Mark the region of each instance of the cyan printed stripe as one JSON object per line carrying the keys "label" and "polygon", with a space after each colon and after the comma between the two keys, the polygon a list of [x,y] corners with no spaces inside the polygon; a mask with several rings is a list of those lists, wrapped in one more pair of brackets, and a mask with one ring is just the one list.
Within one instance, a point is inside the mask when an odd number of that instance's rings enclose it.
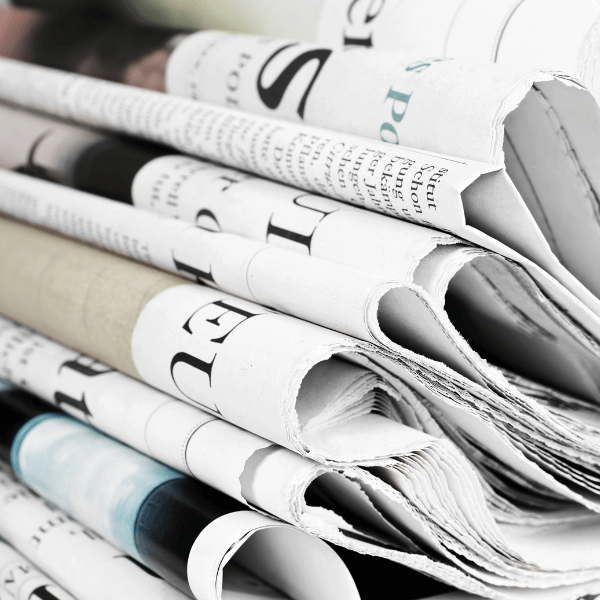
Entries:
{"label": "cyan printed stripe", "polygon": [[13,445],[12,461],[13,467],[22,480],[40,494],[88,526],[132,556],[141,560],[135,544],[135,526],[138,513],[145,500],[154,489],[168,481],[183,478],[183,475],[64,415],[49,413],[33,419],[22,428]]}

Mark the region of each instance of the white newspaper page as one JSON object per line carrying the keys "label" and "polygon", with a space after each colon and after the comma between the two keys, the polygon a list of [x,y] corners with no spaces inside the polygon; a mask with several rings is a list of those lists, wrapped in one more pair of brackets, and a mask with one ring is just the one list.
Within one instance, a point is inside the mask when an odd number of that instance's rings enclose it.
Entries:
{"label": "white newspaper page", "polygon": [[0,540],[0,598],[5,599],[9,598],[17,600],[42,600],[46,598],[50,600],[77,600],[70,594],[50,579],[10,546]]}
{"label": "white newspaper page", "polygon": [[[366,0],[324,0],[318,29],[319,42],[337,46],[354,44],[384,50],[433,56],[457,58],[477,62],[488,62],[562,70],[583,80],[595,94],[599,94],[598,65],[597,58],[600,51],[600,7],[592,0],[557,0],[550,3],[540,0],[501,0],[491,4],[485,0],[428,0],[417,2],[402,0],[388,0],[374,4]],[[276,35],[287,36],[284,22],[279,22],[280,32]]]}
{"label": "white newspaper page", "polygon": [[[422,452],[399,457],[385,469],[379,467],[382,479],[378,479],[361,470],[346,470],[346,479],[320,471],[320,479],[313,484],[313,491],[336,502],[348,515],[348,509],[380,531],[375,535],[363,526],[353,531],[351,524],[342,524],[342,529],[351,534],[349,538],[341,538],[317,523],[324,518],[339,527],[342,520],[327,515],[323,508],[308,506],[300,524],[324,538],[352,549],[395,560],[437,576],[449,577],[454,584],[464,586],[468,580],[459,581],[443,565],[432,563],[420,555],[419,546],[432,547],[446,555],[452,562],[485,581],[491,579],[456,559],[455,554],[463,555],[510,579],[505,583],[496,576],[490,580],[501,585],[511,584],[514,568],[508,569],[486,549],[490,544],[499,549],[514,547],[512,553],[523,547],[529,556],[517,560],[532,561],[541,560],[549,565],[553,559],[531,548],[531,537],[536,535],[535,529],[528,532],[529,546],[524,546],[514,531],[507,529],[508,536],[494,524],[486,510],[476,479],[449,446],[437,444]],[[78,380],[84,397],[89,393],[88,417],[93,421],[91,407],[101,422],[109,423],[107,430],[114,429],[109,420],[120,420],[114,410],[116,394],[124,393],[123,400],[132,412],[155,414],[173,435],[155,435],[152,442],[156,447],[163,445],[163,456],[181,437],[176,428],[178,420],[183,431],[183,416],[191,416],[189,411],[177,412],[177,406],[186,407],[177,401],[161,399],[164,407],[170,406],[176,410],[157,410],[155,400],[162,395],[150,390],[150,406],[144,406],[142,393],[132,394],[136,387],[140,393],[144,386],[139,384],[123,386],[125,378],[84,357],[76,356],[74,361],[66,361],[65,367],[83,375],[87,367],[95,367]],[[16,379],[32,374],[36,386],[56,374],[56,362],[76,354],[22,329],[16,331],[7,321],[2,335],[12,356],[11,376]],[[243,491],[253,474],[252,494],[259,499],[269,490],[268,479],[292,466],[299,475],[298,463],[294,465],[286,451],[275,452],[271,449],[260,457],[253,455],[239,479]],[[62,434],[65,441],[72,439],[72,432],[54,428],[44,433],[49,427],[39,424],[40,433],[29,441],[33,433],[28,433],[20,448],[19,468],[27,479],[36,467],[35,453],[42,451],[47,455],[49,432],[55,445]],[[202,462],[206,462],[206,456],[197,442],[214,444],[213,451],[219,451],[219,443],[214,435],[228,438],[224,443],[239,445],[240,439],[221,427],[211,434],[205,428],[218,422],[205,420],[199,427],[192,428],[196,433],[204,428],[209,437],[202,440],[202,434],[181,442],[187,444],[186,463],[193,466],[194,452],[200,453]],[[547,528],[543,534],[546,542],[553,541],[550,547],[560,549],[562,574],[548,578],[541,575],[530,581],[517,577],[515,583],[529,587],[543,582],[570,580],[579,577],[566,571],[562,553],[565,542],[563,527],[559,526],[553,538]],[[204,546],[217,544],[220,549],[230,548],[230,543],[223,544],[223,536],[230,530],[226,523],[221,527],[212,526],[203,533]],[[78,492],[68,503],[77,514],[89,513],[89,507],[80,503],[90,494],[80,495],[87,479],[78,477]],[[386,549],[390,544],[405,546],[411,544],[400,533],[403,529],[417,540],[416,556]],[[582,523],[577,544],[581,546],[592,525],[588,519]],[[202,563],[197,565],[191,554],[190,583],[194,583],[192,573],[202,573]],[[138,431],[145,430],[152,439],[152,428],[136,425]],[[253,448],[243,444],[237,453],[242,455]],[[69,454],[65,447],[60,456],[66,458]],[[107,391],[113,401],[107,405]],[[296,480],[296,486],[309,482]],[[223,456],[234,456],[231,449]],[[200,582],[209,578],[197,575]],[[55,392],[55,400],[64,397]],[[134,400],[134,406],[129,406],[130,398]],[[80,441],[66,442],[72,446]],[[88,453],[93,451],[93,445],[88,447]],[[46,388],[45,396],[52,396]],[[73,406],[61,402],[60,406]],[[98,499],[103,494],[93,494]],[[305,477],[310,473],[304,468]],[[98,394],[104,389],[104,397]],[[465,589],[473,589],[472,583]],[[578,557],[579,569],[582,563]]]}
{"label": "white newspaper page", "polygon": [[[249,252],[233,237],[222,234],[203,231],[181,222],[159,217],[46,182],[7,172],[0,172],[0,183],[4,192],[0,207],[15,216],[58,228],[65,232],[139,258],[143,249],[145,259],[160,266],[171,262],[171,270],[182,270],[250,299],[261,299],[263,304],[271,305],[312,321],[366,340],[375,339],[394,351],[400,350],[398,344],[422,350],[494,390],[501,390],[509,400],[519,391],[511,388],[497,370],[491,368],[472,351],[441,310],[424,294],[409,286],[400,287],[371,277],[359,271],[344,270],[334,263],[324,262],[288,251],[246,242]],[[529,322],[548,332],[533,349],[521,327],[515,332],[505,331],[495,336],[488,326],[489,338],[496,343],[504,338],[512,345],[516,334],[522,336],[523,356],[534,351],[540,372],[550,369],[559,383],[569,380],[582,383],[586,374],[594,371],[593,356],[581,356],[579,367],[575,361],[582,337],[573,335],[557,314],[553,324],[539,321],[539,314],[550,315],[551,305],[530,308]],[[452,283],[456,287],[472,292],[479,281],[492,282],[492,289],[507,288],[519,279],[502,277],[493,286],[495,272],[484,264],[473,273],[461,275],[466,281]],[[512,301],[523,315],[532,296],[523,286],[523,292],[512,300],[507,290],[502,308]],[[558,346],[562,352],[555,360],[540,342],[562,334],[563,342]],[[529,411],[537,418],[552,419],[543,408],[540,413],[535,403],[529,403]],[[496,295],[483,295],[477,301],[487,307],[492,304]],[[203,257],[202,269],[192,266],[197,256]],[[466,300],[466,307],[477,311],[478,302]],[[344,306],[337,302],[339,292],[344,289]],[[409,331],[403,331],[404,322],[414,323]],[[191,258],[184,263],[176,260],[186,254]],[[347,325],[337,318],[340,313],[345,314]],[[295,282],[289,281],[288,273],[293,273]],[[322,414],[310,427],[323,420]],[[558,371],[555,364],[563,364],[563,369]],[[479,322],[477,327],[485,329],[485,323]],[[241,265],[232,272],[231,265]],[[557,431],[554,438],[564,437]],[[352,328],[352,314],[356,325]],[[596,391],[592,380],[590,388]]]}
{"label": "white newspaper page", "polygon": [[[198,32],[181,41],[169,59],[166,82],[170,93],[279,118],[461,158],[503,165],[522,198],[511,198],[509,191],[496,189],[483,181],[463,193],[463,209],[467,223],[535,260],[541,249],[550,247],[564,266],[598,296],[600,283],[594,264],[600,237],[600,222],[596,198],[600,189],[600,143],[600,109],[592,94],[568,77],[528,69],[471,63],[459,60],[423,59],[422,55],[367,51],[363,49],[341,50],[299,42],[215,32]],[[487,246],[486,236],[473,237],[437,220],[434,224]],[[437,178],[423,175],[423,189],[432,190]],[[561,201],[565,197],[572,198],[568,205]],[[545,161],[537,160],[541,151]]]}

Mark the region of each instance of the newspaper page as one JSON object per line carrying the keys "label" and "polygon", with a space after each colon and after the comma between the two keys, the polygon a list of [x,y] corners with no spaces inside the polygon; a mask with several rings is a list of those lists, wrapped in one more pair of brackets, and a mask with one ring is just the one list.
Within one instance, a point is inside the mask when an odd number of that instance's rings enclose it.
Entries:
{"label": "newspaper page", "polygon": [[[424,537],[430,545],[439,546],[435,532],[430,532],[425,513],[407,516],[408,507],[397,494],[399,487],[390,490],[385,477],[378,481],[359,469],[334,470],[321,466],[195,409],[53,342],[22,327],[3,320],[1,324],[0,342],[4,359],[1,367],[2,373],[46,399],[126,443],[241,500],[290,521],[327,540],[360,552],[366,552],[401,562],[439,576],[438,566],[419,556],[408,557],[404,552],[385,550],[375,544],[389,545],[391,534],[395,545],[421,553],[417,545],[389,523],[403,522],[410,536]],[[299,512],[300,500],[308,492],[328,497],[327,510],[308,503],[304,512]],[[399,451],[393,460],[377,461],[396,474],[403,461]],[[451,448],[437,455],[445,469],[454,469]],[[471,511],[486,513],[484,504],[476,494],[470,497]],[[387,510],[371,499],[382,494],[388,497]],[[361,525],[367,516],[370,523],[378,527],[379,535]],[[477,484],[463,467],[460,477],[463,484],[470,479],[473,486]],[[86,402],[83,406],[74,402],[79,395]],[[349,519],[350,511],[355,511],[355,521]],[[353,503],[348,504],[347,497],[354,497]],[[340,481],[343,473],[348,483]],[[218,456],[219,460],[206,460]]]}
{"label": "newspaper page", "polygon": [[[46,495],[63,506],[70,502],[71,512],[80,516],[84,513],[103,514],[102,509],[97,506],[91,508],[88,501],[82,501],[72,500],[73,496],[89,498],[92,490],[91,497],[95,498],[94,504],[103,504],[112,502],[108,496],[118,495],[114,487],[108,492],[103,493],[97,489],[98,485],[105,487],[106,483],[90,465],[105,464],[107,460],[106,455],[110,444],[116,445],[116,442],[111,442],[90,430],[84,433],[85,427],[72,421],[65,421],[64,417],[52,414],[46,414],[42,420],[38,418],[27,422],[22,428],[23,434],[19,433],[13,446],[13,462],[18,473],[24,478],[26,482],[31,480],[34,487],[42,487],[45,491]],[[451,536],[458,539],[454,543],[455,551],[462,554],[460,547],[455,545],[462,533],[464,537],[463,543],[468,545],[472,552],[478,550],[481,554],[473,553],[475,560],[483,566],[490,565],[491,570],[497,573],[503,573],[502,561],[490,559],[485,543],[481,544],[477,539],[481,536],[494,546],[502,547],[502,537],[499,530],[493,535],[494,527],[490,528],[493,522],[489,519],[486,527],[486,519],[483,514],[478,514],[483,506],[479,504],[477,494],[473,495],[458,493],[453,485],[447,491],[453,494],[458,503],[454,509],[451,508],[452,504],[448,505],[448,499],[441,499],[440,505],[434,502],[436,490],[444,490],[443,480],[434,478],[430,483],[437,483],[430,488],[427,484],[429,479],[423,475],[436,464],[428,461],[434,456],[423,453],[412,469],[409,461],[405,462],[404,469],[408,469],[410,476],[405,478],[404,485],[400,476],[401,471],[396,473],[395,477],[391,476],[391,470],[387,478],[397,482],[400,490],[407,494],[412,501],[419,507],[424,507],[433,502],[431,513],[429,517],[434,525],[433,527],[424,520],[420,526],[426,530],[436,530],[435,523],[437,519],[441,523],[454,523],[454,532]],[[158,526],[160,536],[160,527],[155,524],[159,518],[153,514],[157,510],[166,511],[168,502],[174,502],[172,490],[171,489],[168,501],[161,502],[151,494],[151,498],[144,500],[136,519],[135,533],[136,544],[139,548],[140,542],[140,537],[137,533],[137,527],[143,527],[143,536],[153,536],[154,544],[160,547],[166,545],[156,540],[157,532],[152,530]],[[118,453],[114,447],[109,461],[118,459],[121,470],[126,469],[128,473],[128,479],[131,484],[134,452],[124,448]],[[374,482],[370,482],[367,474],[363,473],[362,482],[365,487],[373,487],[369,499],[380,507],[385,496],[381,493],[382,487],[376,488]],[[354,497],[355,509],[363,509],[356,513],[364,517],[368,515],[370,511],[364,511],[365,502],[358,502],[356,491],[347,485],[340,488],[338,480],[337,486],[340,492],[345,493],[350,498]],[[79,476],[76,483],[69,477],[65,478],[64,471],[72,466],[74,456],[78,457],[75,461],[89,476],[83,479]],[[568,573],[564,566],[564,558],[561,558],[562,564],[560,579],[561,583],[582,578],[589,580],[593,576],[594,571],[583,574]],[[568,540],[564,539],[563,527],[559,527],[557,532],[554,536],[554,545],[560,546],[560,554],[562,554]],[[137,503],[136,499],[132,500],[129,494],[127,504],[119,503],[120,508],[118,516],[113,515],[112,521],[116,518],[120,520],[127,517],[129,502]],[[469,477],[464,478],[465,472],[460,470],[454,472],[464,489],[468,490],[473,481],[469,481]],[[364,542],[360,544],[360,535],[354,543],[346,544],[362,552],[369,551],[373,546]],[[186,498],[186,505],[191,504],[190,487],[179,485],[179,495],[175,494],[175,499],[183,494]],[[470,512],[463,515],[466,521],[462,526],[456,510],[461,506],[470,506]],[[398,560],[402,553],[386,551],[381,552],[381,547],[376,555]],[[517,585],[532,586],[543,581],[543,576],[539,575],[528,583],[517,579]],[[588,520],[581,529],[583,535],[578,536],[582,538],[589,538],[589,532],[592,525]],[[421,537],[420,544],[434,543],[434,547],[439,546],[434,542],[436,537],[429,532],[431,537]],[[384,510],[383,515],[389,519],[392,514],[398,518],[402,513],[397,506],[395,511]],[[151,519],[146,504],[161,505],[158,509],[154,507]],[[428,571],[439,576],[445,571],[442,567]],[[193,521],[188,514],[185,519],[180,521],[189,525]],[[513,534],[512,538],[516,541],[516,548],[513,548],[513,553],[519,546],[519,538]],[[452,459],[446,463],[446,471],[448,476],[448,469],[452,469]],[[544,541],[550,542],[548,530],[543,533]],[[336,484],[330,480],[329,485],[329,491],[335,490]],[[44,475],[38,471],[40,463],[44,463]],[[503,544],[509,544],[506,550],[510,547],[511,538],[509,529],[509,537]],[[585,545],[585,541],[581,539],[577,541],[577,546]],[[81,445],[86,442],[86,452],[81,452]],[[147,481],[152,479],[147,472],[143,480]],[[98,442],[105,447],[105,451],[101,453]],[[383,541],[383,546],[389,546],[391,540]],[[178,545],[182,544],[181,535],[178,533]],[[420,563],[418,555],[416,561],[410,561],[409,564]],[[514,575],[514,566],[506,572]],[[496,577],[491,577],[492,581],[496,582],[501,581]],[[461,565],[468,571],[472,571],[469,566]],[[148,564],[148,560],[144,555],[140,556]],[[529,536],[536,535],[536,531],[530,532]],[[205,493],[202,502],[206,502],[207,498]],[[129,506],[129,511],[135,511],[134,507]],[[122,527],[117,527],[120,532],[123,536]],[[581,556],[577,561],[581,568]],[[416,486],[417,482],[421,483],[419,494],[419,486]],[[413,531],[413,535],[417,535],[418,540],[418,532]],[[411,492],[411,479],[414,487]],[[178,547],[175,554],[182,550]],[[323,491],[328,490],[327,483]],[[112,531],[114,535],[114,527],[109,527]],[[388,536],[392,530],[388,527]],[[347,501],[348,506],[352,506],[352,503]],[[488,579],[480,574],[481,579]],[[213,515],[217,509],[212,508]],[[446,485],[450,482],[451,478],[446,481]],[[117,489],[121,488],[113,482]],[[375,523],[373,519],[369,519],[371,523]],[[449,540],[444,544],[447,548]],[[145,515],[140,519],[139,514]],[[127,528],[123,531],[127,535]],[[372,544],[377,541],[371,539]],[[533,556],[529,550],[528,555]],[[428,503],[423,503],[426,498]],[[232,515],[227,515],[228,520]],[[120,481],[118,475],[116,481]],[[441,550],[445,549],[443,544]],[[559,580],[554,576],[555,581]],[[271,466],[276,467],[276,463]],[[549,557],[545,557],[546,562]],[[510,585],[510,580],[506,583]],[[424,466],[425,468],[419,475]],[[447,550],[444,554],[448,555]],[[68,466],[63,463],[67,462]]]}
{"label": "newspaper page", "polygon": [[[104,436],[64,415],[47,412],[25,423],[16,436],[11,448],[11,462],[18,476],[50,500],[83,522],[90,524],[106,538],[183,591],[198,598],[221,598],[221,589],[230,588],[225,565],[231,560],[232,571],[242,571],[250,598],[289,598],[289,594],[326,599],[342,596],[358,599],[354,584],[341,560],[322,542],[284,524],[246,510],[236,501],[197,481],[189,478]],[[290,568],[292,563],[303,563],[295,572]],[[287,558],[276,559],[279,554],[287,554]],[[253,554],[259,555],[253,563]]]}
{"label": "newspaper page", "polygon": [[[401,351],[400,345],[423,351],[430,357],[436,358],[507,398],[509,402],[523,390],[523,386],[512,387],[502,375],[474,353],[455,329],[444,312],[418,290],[397,284],[393,291],[400,292],[393,303],[380,291],[389,292],[391,284],[358,271],[338,269],[338,265],[272,247],[240,245],[240,240],[231,239],[225,234],[202,231],[189,224],[163,218],[78,192],[9,172],[0,172],[0,188],[3,192],[0,208],[13,215],[52,227],[137,258],[142,256],[135,250],[145,249],[143,258],[151,263],[185,271],[248,299],[257,300],[309,320],[363,339],[379,341],[393,351]],[[533,348],[525,335],[521,343],[523,354],[534,351],[540,374],[549,370],[564,387],[565,381],[584,382],[586,374],[595,372],[592,351],[587,359],[581,353],[577,338],[563,336],[561,344],[554,343],[561,333],[569,330],[556,318],[553,330],[544,322],[537,326],[553,334],[554,362],[550,353],[544,351],[548,337],[537,336],[538,346]],[[507,340],[507,358],[521,330],[500,332],[496,337],[481,319],[477,326],[489,334],[491,350],[503,339]],[[553,416],[537,404],[537,393],[532,399],[520,399],[534,417],[552,421]],[[544,307],[527,313],[527,302],[533,294],[521,294],[514,302],[533,325]],[[494,283],[494,272],[489,268],[485,275],[495,289],[508,288],[503,277]],[[577,424],[560,422],[554,437],[561,439],[564,427],[580,433]],[[410,337],[401,336],[404,322],[411,322]],[[391,339],[382,334],[381,324],[394,334]],[[202,257],[202,269],[192,266],[197,257]],[[191,257],[185,264],[176,261],[183,255]],[[412,293],[422,304],[410,303]],[[475,286],[470,282],[463,288],[472,290]],[[519,372],[526,370],[526,364],[519,364]],[[551,303],[542,314],[550,315]],[[343,305],[337,300],[342,289]],[[435,319],[426,319],[434,311]],[[575,411],[574,420],[579,421],[579,415]],[[466,305],[473,310],[473,301]],[[555,364],[563,365],[560,372]],[[357,327],[352,328],[353,317]],[[579,442],[570,440],[577,447]]]}
{"label": "newspaper page", "polygon": [[[525,311],[529,323],[541,321],[526,306],[541,293],[560,306],[562,315],[575,321],[594,337],[600,337],[600,320],[542,270],[520,256],[519,262],[540,286],[541,292],[527,282],[527,275],[498,256],[493,257],[469,247],[460,247],[457,238],[413,224],[384,217],[290,188],[186,157],[166,156],[153,160],[146,147],[132,142],[125,147],[123,140],[13,108],[0,106],[0,120],[9,138],[12,131],[19,140],[18,144],[0,145],[0,163],[9,168],[98,193],[194,223],[201,229],[230,232],[262,242],[417,285],[433,296],[440,306],[450,301],[463,306],[465,294],[478,309],[463,312],[462,321],[468,321],[474,312],[507,326],[520,340],[517,353],[513,342],[500,359],[520,371],[529,370],[542,380],[555,373],[555,367],[549,369],[537,357],[549,350],[538,345],[547,338],[537,335],[523,335],[523,329],[530,330],[520,314]],[[463,374],[467,374],[459,359],[453,358],[445,337],[436,336],[433,344],[429,343],[432,335],[423,329],[417,335],[401,341],[405,346],[442,360]],[[303,311],[307,296],[313,319],[330,305],[322,301],[317,312],[312,305],[323,288],[312,285],[310,294],[303,288],[311,285],[310,281],[294,292],[303,302],[281,304],[280,294],[265,300],[265,290],[254,290],[255,297],[282,310]],[[349,324],[336,311],[334,328],[364,339],[364,324],[356,322],[352,331],[345,329]],[[497,336],[487,332],[475,341],[493,355],[499,348]],[[188,253],[187,266],[197,276],[214,270]],[[386,344],[401,332],[386,332],[384,341],[378,324],[374,324],[369,335]],[[46,216],[43,223],[52,223],[68,233],[72,220],[59,220]],[[473,339],[484,329],[480,323],[461,333]],[[379,324],[390,322],[381,314],[390,308],[387,302],[379,302]],[[130,167],[122,169],[114,164],[126,150]],[[246,298],[248,286],[244,282],[242,288],[224,288]],[[30,204],[24,201],[19,215],[32,213]],[[408,323],[432,320],[421,313],[417,319],[404,319]],[[5,205],[16,201],[12,192],[6,189]],[[565,377],[562,373],[552,383],[564,385]],[[577,386],[587,378],[578,374],[573,383]],[[420,305],[417,293],[408,298]],[[472,272],[467,283],[462,283],[468,272]],[[220,279],[220,287],[232,282]],[[548,330],[546,324],[535,331]],[[482,274],[478,265],[486,265]],[[577,349],[568,355],[578,356]],[[290,280],[287,272],[282,280]]]}
{"label": "newspaper page", "polygon": [[[427,0],[423,2],[388,0],[374,4],[364,0],[325,0],[318,24],[303,40],[316,31],[320,42],[337,46],[353,44],[384,50],[477,61],[547,68],[566,72],[582,79],[597,96],[600,92],[597,59],[600,52],[600,9],[596,2],[585,0],[557,0],[550,3],[539,0],[502,0],[491,5],[484,0]],[[277,35],[287,36],[284,22],[280,21],[281,30]]]}
{"label": "newspaper page", "polygon": [[[466,380],[442,365],[408,352],[392,354],[364,343],[227,296],[209,288],[181,284],[178,279],[81,246],[74,254],[74,243],[6,222],[2,228],[2,274],[19,270],[20,285],[2,286],[2,312],[135,376],[183,400],[196,404],[264,437],[321,461],[356,462],[391,455],[398,449],[398,428],[387,429],[387,419],[373,419],[376,414],[405,424],[402,434],[405,452],[431,440],[411,426],[416,421],[426,422],[430,417],[423,405],[428,403],[467,454],[484,449],[487,467],[514,475],[537,506],[543,497],[558,503],[567,497],[593,509],[598,509],[593,495],[579,493],[581,482],[595,488],[589,472],[572,461],[575,447],[578,462],[594,463],[594,441],[538,412],[533,414],[518,396],[510,402]],[[72,296],[51,298],[45,291],[46,284],[73,291],[82,283],[75,304]],[[526,457],[521,449],[544,457],[538,460],[548,472]],[[549,473],[578,482],[569,488]],[[209,335],[210,346],[206,347],[195,334]],[[61,314],[62,324],[57,326],[52,314]],[[35,275],[42,261],[45,276]],[[76,254],[80,262],[79,271],[71,259]],[[111,293],[110,302],[105,302],[104,293]],[[501,490],[510,495],[510,485]]]}
{"label": "newspaper page", "polygon": [[[22,327],[3,321],[1,337],[4,360],[1,371],[43,397],[110,434],[181,471],[197,477],[230,495],[294,523],[327,540],[353,550],[393,560],[471,589],[473,585],[468,578],[461,582],[455,570],[425,556],[412,538],[421,536],[445,552],[427,523],[426,514],[412,510],[398,490],[358,469],[336,470],[321,466],[195,409],[76,353]],[[74,404],[63,400],[67,395],[61,389],[85,398],[85,410],[73,409]],[[437,457],[451,470],[457,457],[450,446]],[[475,495],[470,500],[476,511],[487,512],[482,498]],[[401,460],[399,451],[396,456],[377,463],[395,470],[394,464]],[[307,492],[327,500],[325,505],[316,504],[303,497]],[[387,497],[387,508],[370,499],[379,494]],[[463,466],[462,477],[473,478]],[[390,545],[404,549],[391,551]],[[450,462],[444,455],[455,456]],[[73,391],[75,381],[78,389]]]}
{"label": "newspaper page", "polygon": [[[592,94],[567,76],[507,67],[359,49],[337,50],[312,44],[210,31],[190,35],[178,44],[168,62],[166,78],[167,92],[195,99],[401,145],[504,166],[523,199],[524,205],[510,207],[502,202],[478,199],[473,204],[465,194],[464,209],[467,222],[532,258],[532,251],[524,244],[543,245],[543,236],[564,266],[597,295],[600,291],[600,283],[594,267],[600,232],[596,198],[600,183],[600,171],[596,166],[600,158],[600,108]],[[562,200],[565,196],[573,199],[566,205]],[[544,161],[537,160],[543,151]]]}
{"label": "newspaper page", "polygon": [[0,599],[5,600],[11,599],[20,600],[76,600],[72,595],[55,583],[6,543],[0,540]]}
{"label": "newspaper page", "polygon": [[0,496],[2,500],[0,515],[0,535],[34,564],[50,576],[79,600],[121,600],[125,598],[167,600],[182,600],[187,597],[90,530],[84,527],[16,481],[9,468],[3,464],[0,468]]}
{"label": "newspaper page", "polygon": [[509,205],[514,213],[522,216],[509,231],[514,238],[516,250],[546,269],[577,296],[600,312],[597,299],[559,263],[535,225],[518,192],[502,168],[496,165],[451,158],[303,125],[294,124],[181,98],[3,59],[0,71],[3,81],[12,83],[0,89],[0,99],[91,125],[100,126],[168,145],[181,151],[243,169],[273,179],[390,215],[452,232],[510,257],[516,252],[466,219],[465,205],[475,206],[483,215],[494,214],[499,207]]}
{"label": "newspaper page", "polygon": [[[475,354],[444,311],[445,297],[436,298],[429,291],[457,288],[455,298],[488,313],[488,323],[508,322],[507,330],[496,336],[481,322],[471,328],[475,333],[484,329],[486,334],[474,339],[478,346],[486,347],[505,364],[513,364],[521,372],[547,379],[546,372],[554,373],[554,382],[565,387],[572,381],[572,392],[598,399],[598,382],[591,381],[582,374],[596,372],[592,362],[598,359],[598,348],[577,331],[577,325],[567,320],[524,273],[503,258],[456,243],[454,247],[444,246],[446,252],[428,256],[427,280],[422,276],[419,286],[392,280],[367,272],[233,235],[203,230],[188,222],[163,217],[44,181],[6,171],[0,171],[0,210],[14,217],[48,227],[130,257],[158,266],[244,298],[366,341],[375,341],[395,351],[400,345],[441,361],[477,382],[495,387],[503,384],[497,372]],[[548,332],[547,336],[532,336],[523,331],[522,318],[511,321],[505,317],[505,306],[510,303],[519,307],[520,313],[526,315],[531,327]],[[519,353],[498,346],[497,337],[515,340],[515,335],[522,338]],[[504,296],[500,299],[488,290],[501,288]],[[469,278],[467,270],[485,274]],[[554,367],[557,362],[565,365],[559,374]],[[488,292],[478,290],[477,283]],[[573,366],[569,376],[569,360]]]}

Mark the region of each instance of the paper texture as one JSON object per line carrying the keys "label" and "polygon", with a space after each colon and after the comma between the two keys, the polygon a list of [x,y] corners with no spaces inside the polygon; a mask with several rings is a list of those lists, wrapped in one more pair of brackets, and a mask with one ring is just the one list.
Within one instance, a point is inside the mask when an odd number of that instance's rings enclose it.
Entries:
{"label": "paper texture", "polygon": [[187,597],[162,580],[145,570],[116,548],[88,529],[80,525],[58,509],[35,495],[15,480],[8,468],[3,466],[0,475],[0,493],[2,497],[2,510],[0,514],[0,527],[2,537],[67,590],[80,600],[91,600],[131,598],[135,599],[150,598],[160,600],[182,600]]}

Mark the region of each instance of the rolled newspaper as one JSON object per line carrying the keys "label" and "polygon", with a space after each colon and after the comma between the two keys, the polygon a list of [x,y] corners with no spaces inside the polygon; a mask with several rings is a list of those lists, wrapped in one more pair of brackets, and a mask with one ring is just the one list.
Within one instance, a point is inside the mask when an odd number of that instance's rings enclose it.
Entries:
{"label": "rolled newspaper", "polygon": [[43,496],[98,532],[109,541],[187,594],[193,593],[198,600],[218,598],[245,593],[251,598],[316,598],[359,597],[351,577],[342,562],[327,545],[285,524],[248,510],[231,498],[126,447],[65,416],[52,412],[42,412],[32,419],[22,399],[6,391],[1,398],[2,421],[13,426],[20,425],[11,444],[11,463],[17,475]]}

